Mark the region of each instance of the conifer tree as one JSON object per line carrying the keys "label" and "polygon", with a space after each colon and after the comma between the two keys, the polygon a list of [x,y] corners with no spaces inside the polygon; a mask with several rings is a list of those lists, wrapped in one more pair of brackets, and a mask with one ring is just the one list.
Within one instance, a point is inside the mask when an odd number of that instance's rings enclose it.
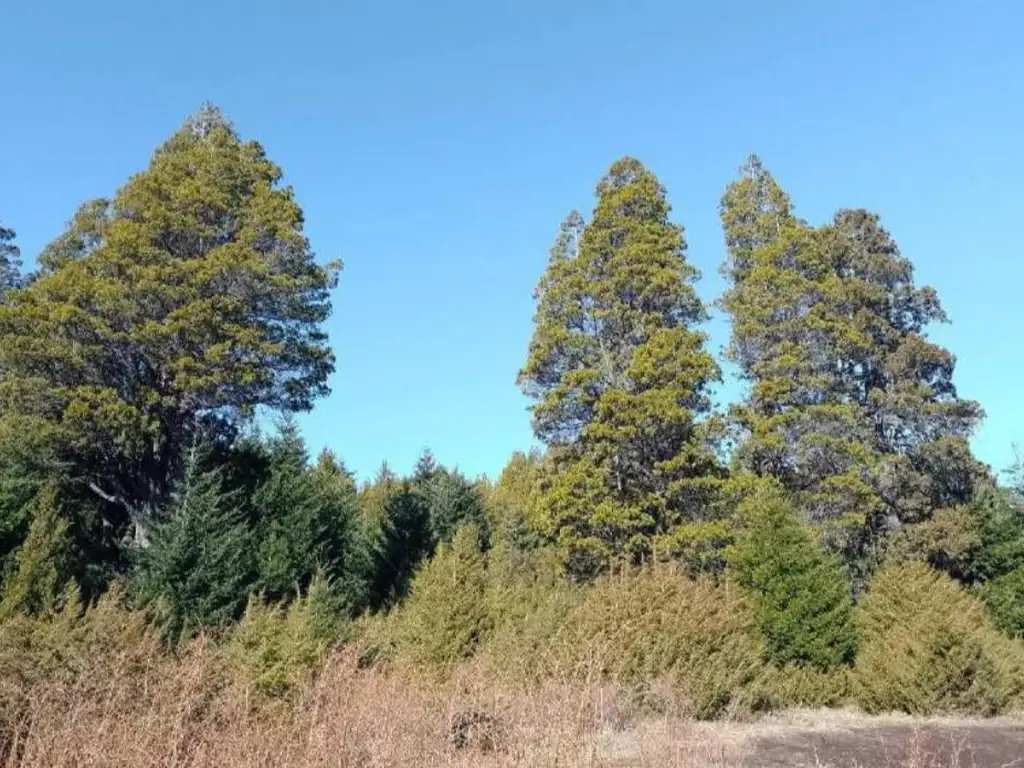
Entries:
{"label": "conifer tree", "polygon": [[432,542],[435,547],[440,544],[451,542],[456,531],[462,526],[473,525],[482,537],[482,543],[486,542],[489,536],[483,499],[477,487],[456,470],[441,469],[436,471],[432,479],[421,489],[426,499],[429,512]]}
{"label": "conifer tree", "polygon": [[223,491],[220,468],[204,469],[200,450],[191,451],[179,499],[166,517],[166,521],[154,526],[151,545],[139,551],[135,576],[140,603],[153,607],[158,616],[167,641],[174,644],[207,627],[225,626],[242,615],[251,591],[255,589],[257,576],[253,554],[254,540],[238,505],[238,494]]}
{"label": "conifer tree", "polygon": [[371,562],[369,590],[369,606],[375,610],[390,607],[406,596],[414,573],[420,565],[433,551],[429,508],[423,495],[411,481],[398,478],[385,462],[372,483],[360,490],[359,499],[366,539],[369,545]]}
{"label": "conifer tree", "polygon": [[764,489],[745,500],[739,507],[738,516],[741,527],[736,543],[727,550],[726,557],[729,569],[741,585],[751,593],[758,616],[758,624],[770,657],[777,663],[826,669],[853,662],[857,644],[850,584],[836,558],[823,552],[809,529],[801,524],[792,508],[778,490]]}
{"label": "conifer tree", "polygon": [[256,490],[252,501],[258,517],[256,527],[260,587],[268,600],[290,599],[305,591],[319,570],[335,589],[344,590],[344,597],[350,610],[357,611],[364,605],[365,577],[361,550],[364,545],[357,523],[358,514],[354,486],[345,480],[340,468],[326,468],[323,461],[318,469],[309,469],[305,445],[294,422],[286,421],[279,426],[279,434],[269,442],[270,467],[267,478]]}
{"label": "conifer tree", "polygon": [[717,470],[714,454],[702,443],[699,418],[709,411],[708,385],[719,378],[718,366],[704,348],[705,336],[696,327],[707,314],[692,285],[699,273],[687,260],[683,229],[669,220],[670,208],[663,185],[639,161],[626,157],[616,162],[597,186],[597,204],[589,224],[574,212],[563,224],[537,292],[537,312],[527,360],[518,383],[533,402],[533,430],[549,447],[557,470],[550,479],[541,526],[564,548],[572,569],[583,576],[601,569],[612,559],[638,560],[651,552],[659,539],[669,540],[680,528],[704,515]]}
{"label": "conifer tree", "polygon": [[22,283],[20,252],[15,239],[16,235],[14,231],[3,226],[0,221],[0,303],[4,300],[8,290],[18,287]]}
{"label": "conifer tree", "polygon": [[485,591],[487,585],[486,558],[480,548],[481,532],[470,525],[461,527],[456,531],[451,542],[443,544],[435,555],[417,574],[412,583],[408,603],[403,607],[404,631],[401,644],[414,661],[443,668],[469,657],[484,639],[490,627]]}
{"label": "conifer tree", "polygon": [[724,270],[731,283],[721,302],[733,322],[728,354],[750,386],[748,397],[733,412],[741,434],[736,461],[758,474],[776,477],[797,494],[804,515],[835,529],[834,544],[846,549],[851,562],[867,563],[880,533],[928,518],[933,510],[968,502],[984,470],[972,459],[966,440],[982,415],[978,404],[958,398],[953,382],[954,357],[924,336],[928,323],[946,321],[934,289],[914,286],[912,266],[873,214],[860,210],[841,210],[827,226],[815,229],[794,216],[787,196],[757,159],[752,157],[722,199],[721,214],[730,253]]}
{"label": "conifer tree", "polygon": [[71,577],[71,549],[67,522],[62,516],[55,488],[51,486],[42,490],[31,506],[31,520],[26,539],[14,557],[15,571],[4,581],[0,606],[0,619],[19,613],[45,615],[54,613]]}
{"label": "conifer tree", "polygon": [[317,264],[302,230],[303,216],[290,188],[280,186],[282,173],[256,141],[243,141],[215,107],[202,109],[156,151],[148,168],[130,178],[110,201],[95,201],[80,208],[66,233],[41,255],[41,272],[23,289],[11,291],[0,309],[0,359],[4,413],[35,420],[38,430],[51,429],[62,459],[101,506],[106,523],[96,531],[115,540],[131,533],[141,544],[182,473],[181,458],[195,437],[216,427],[228,434],[261,406],[286,411],[305,410],[326,391],[334,360],[321,325],[329,313],[334,271]]}

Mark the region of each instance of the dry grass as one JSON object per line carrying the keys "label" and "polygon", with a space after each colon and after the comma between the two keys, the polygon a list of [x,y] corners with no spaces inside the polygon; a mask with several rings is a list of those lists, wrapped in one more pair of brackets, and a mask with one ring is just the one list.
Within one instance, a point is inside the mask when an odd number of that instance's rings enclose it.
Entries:
{"label": "dry grass", "polygon": [[[3,765],[10,766],[457,766],[584,766],[630,764],[693,766],[731,765],[712,730],[669,715],[645,719],[638,728],[630,730],[637,717],[623,694],[607,687],[551,684],[531,689],[505,687],[484,681],[469,667],[447,684],[425,684],[403,675],[359,669],[351,652],[340,652],[331,657],[321,674],[290,701],[263,701],[240,683],[224,679],[213,654],[199,644],[178,661],[154,656],[150,666],[130,679],[114,670],[101,684],[42,685],[29,694],[17,722],[9,725]],[[475,713],[460,745],[452,724],[464,722]],[[682,738],[690,728],[697,739]]]}
{"label": "dry grass", "polygon": [[[938,754],[934,731],[957,740],[965,727],[996,728],[1004,721],[926,720],[899,717],[871,718],[851,712],[818,710],[786,713],[750,722],[695,723],[668,688],[637,692],[602,684],[552,681],[530,687],[501,680],[478,665],[464,664],[447,683],[426,682],[405,670],[359,669],[354,651],[343,649],[331,655],[321,672],[285,700],[262,698],[227,666],[216,647],[199,642],[175,659],[157,650],[132,650],[131,664],[109,652],[66,676],[33,681],[9,716],[4,733],[2,766],[319,766],[372,768],[379,766],[662,766],[724,768],[746,765],[889,766],[911,768],[977,765],[967,743]],[[868,763],[817,749],[831,739],[864,739],[866,733],[879,734],[881,762]],[[931,736],[898,747],[884,743],[902,730],[931,729]]]}

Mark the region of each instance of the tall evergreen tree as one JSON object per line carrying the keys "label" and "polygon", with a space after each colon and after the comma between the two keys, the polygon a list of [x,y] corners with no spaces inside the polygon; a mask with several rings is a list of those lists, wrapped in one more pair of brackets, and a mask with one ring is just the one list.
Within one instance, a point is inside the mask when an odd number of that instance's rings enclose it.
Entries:
{"label": "tall evergreen tree", "polygon": [[786,195],[756,158],[750,158],[741,177],[724,194],[721,211],[729,253],[725,271],[731,283],[721,303],[732,318],[732,338],[727,354],[750,385],[749,395],[733,412],[741,433],[737,461],[758,474],[774,476],[795,493],[808,517],[835,529],[834,544],[847,548],[850,558],[861,563],[874,557],[868,551],[880,533],[927,518],[933,510],[968,502],[984,470],[972,459],[966,440],[982,415],[978,404],[958,398],[953,382],[954,357],[924,337],[927,324],[946,320],[934,290],[914,286],[912,266],[873,214],[860,210],[841,210],[828,225],[816,229],[794,217]]}
{"label": "tall evergreen tree", "polygon": [[489,534],[483,498],[477,487],[456,470],[442,469],[435,471],[433,477],[422,487],[429,513],[433,547],[443,543],[450,543],[457,529],[462,526],[472,525],[482,537],[482,544],[487,541]]}
{"label": "tall evergreen tree", "polygon": [[597,205],[588,225],[574,212],[564,223],[537,291],[537,312],[527,360],[518,378],[521,387],[532,400],[534,433],[551,447],[557,469],[545,498],[543,527],[565,550],[573,569],[583,575],[601,569],[613,558],[638,559],[650,553],[660,538],[669,541],[681,527],[705,514],[706,504],[717,469],[714,455],[702,442],[699,418],[709,411],[708,385],[719,378],[718,366],[704,348],[705,335],[694,327],[706,318],[706,310],[692,285],[699,273],[687,260],[683,229],[669,220],[670,208],[663,185],[639,161],[626,157],[616,162],[597,186]]}
{"label": "tall evergreen tree", "polygon": [[414,574],[423,561],[434,551],[429,509],[426,499],[411,481],[398,479],[385,463],[381,468],[374,482],[360,491],[360,502],[367,538],[370,544],[372,563],[369,591],[369,605],[375,610],[392,606],[407,594]]}
{"label": "tall evergreen tree", "polygon": [[217,109],[205,107],[156,151],[148,168],[130,179],[110,201],[95,201],[79,209],[67,232],[40,256],[41,271],[24,289],[11,291],[0,310],[0,359],[4,413],[35,420],[39,429],[52,428],[63,460],[73,467],[73,475],[102,505],[106,525],[96,533],[118,539],[128,532],[141,542],[182,472],[181,457],[196,434],[215,428],[229,432],[261,406],[288,411],[308,409],[325,392],[334,360],[321,325],[329,313],[334,271],[317,264],[302,231],[303,216],[290,188],[280,186],[282,173],[255,141],[244,142]]}
{"label": "tall evergreen tree", "polygon": [[18,287],[22,283],[20,252],[15,239],[16,235],[14,231],[3,226],[0,221],[0,301],[3,301],[8,290]]}

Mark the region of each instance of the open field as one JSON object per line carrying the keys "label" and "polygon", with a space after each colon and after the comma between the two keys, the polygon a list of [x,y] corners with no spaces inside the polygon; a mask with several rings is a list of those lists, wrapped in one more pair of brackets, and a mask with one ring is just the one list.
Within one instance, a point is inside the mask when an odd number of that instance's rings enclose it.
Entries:
{"label": "open field", "polygon": [[178,661],[155,660],[147,669],[113,663],[106,675],[34,687],[18,716],[5,730],[3,766],[274,766],[378,768],[389,766],[605,766],[668,766],[726,768],[753,766],[816,766],[920,768],[944,766],[979,767],[1024,765],[1024,720],[1009,718],[977,720],[947,718],[871,717],[843,710],[795,710],[750,721],[696,722],[683,713],[668,691],[651,690],[641,699],[608,685],[551,682],[528,690],[469,670],[442,684],[416,683],[409,676],[359,669],[350,653],[335,654],[318,677],[287,701],[263,701],[249,689],[221,678],[208,653],[196,652]]}

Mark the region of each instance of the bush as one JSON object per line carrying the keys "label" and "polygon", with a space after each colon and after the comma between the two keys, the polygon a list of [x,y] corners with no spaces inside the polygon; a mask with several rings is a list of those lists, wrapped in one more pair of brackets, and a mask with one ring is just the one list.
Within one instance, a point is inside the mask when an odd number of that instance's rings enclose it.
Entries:
{"label": "bush", "polygon": [[566,670],[558,668],[557,654],[553,654],[553,640],[585,597],[585,588],[571,582],[564,574],[564,563],[559,553],[551,548],[521,549],[516,542],[500,540],[489,553],[488,580],[486,603],[493,627],[482,653],[488,665],[494,670],[520,681],[537,681],[546,674],[562,675]]}
{"label": "bush", "polygon": [[983,585],[980,591],[980,595],[984,601],[995,624],[1000,630],[1013,637],[1024,638],[1024,567],[1020,567]]}
{"label": "bush", "polygon": [[230,664],[246,683],[264,697],[281,697],[289,694],[314,675],[329,651],[343,636],[346,625],[343,601],[324,577],[316,575],[307,592],[287,606],[268,603],[261,598],[252,598],[242,619],[227,637],[224,651]]}
{"label": "bush", "polygon": [[400,657],[428,670],[444,673],[460,661],[472,656],[487,635],[491,624],[484,598],[487,578],[486,559],[480,548],[479,531],[475,526],[464,526],[457,531],[451,545],[442,545],[438,552],[415,576],[408,600],[389,616],[369,622],[363,641],[363,659],[377,661]]}
{"label": "bush", "polygon": [[920,715],[955,712],[989,715],[1004,711],[1019,696],[1024,678],[1024,647],[998,634],[987,618],[982,603],[948,577],[919,562],[885,568],[877,573],[857,611],[864,642],[853,678],[856,701],[868,712],[900,711]]}
{"label": "bush", "polygon": [[572,664],[577,675],[584,678],[603,677],[622,682],[645,685],[663,678],[671,682],[687,703],[692,714],[704,719],[761,706],[754,698],[752,685],[764,671],[762,643],[756,638],[755,615],[739,590],[717,585],[709,580],[694,580],[667,566],[607,577],[588,589],[582,603],[552,640],[555,659]]}

